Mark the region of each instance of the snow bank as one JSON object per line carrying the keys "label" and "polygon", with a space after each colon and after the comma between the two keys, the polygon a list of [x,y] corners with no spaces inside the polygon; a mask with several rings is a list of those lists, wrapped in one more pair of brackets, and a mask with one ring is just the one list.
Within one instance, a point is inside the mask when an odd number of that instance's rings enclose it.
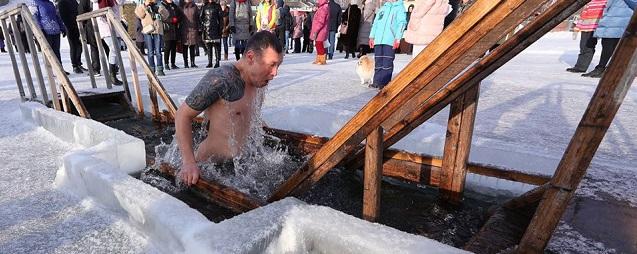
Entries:
{"label": "snow bank", "polygon": [[55,178],[55,187],[83,198],[90,198],[107,209],[127,217],[129,222],[149,237],[151,242],[168,253],[386,253],[390,252],[409,253],[444,253],[466,253],[461,250],[420,236],[408,234],[386,226],[367,222],[327,207],[309,205],[294,198],[287,198],[216,224],[208,220],[200,213],[173,197],[128,175],[144,167],[145,150],[143,141],[97,122],[50,109],[36,103],[24,103],[20,106],[23,117],[26,121],[42,127],[63,140],[86,147],[66,154]]}

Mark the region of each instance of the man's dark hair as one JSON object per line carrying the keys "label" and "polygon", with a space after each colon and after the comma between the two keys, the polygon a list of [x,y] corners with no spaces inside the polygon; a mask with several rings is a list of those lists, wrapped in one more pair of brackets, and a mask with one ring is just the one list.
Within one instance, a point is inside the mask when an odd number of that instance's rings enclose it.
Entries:
{"label": "man's dark hair", "polygon": [[255,53],[260,54],[266,49],[270,47],[274,50],[279,54],[282,54],[283,47],[277,36],[272,33],[268,31],[260,31],[251,36],[247,41],[245,50],[246,52],[250,50],[254,51]]}

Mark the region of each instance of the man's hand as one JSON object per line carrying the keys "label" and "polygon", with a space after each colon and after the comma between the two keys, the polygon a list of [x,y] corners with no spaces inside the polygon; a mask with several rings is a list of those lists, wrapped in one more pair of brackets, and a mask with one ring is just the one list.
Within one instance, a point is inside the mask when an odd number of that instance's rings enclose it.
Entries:
{"label": "man's hand", "polygon": [[184,183],[188,186],[190,186],[194,184],[198,181],[200,173],[200,170],[196,163],[184,163],[182,166],[181,170],[179,173],[179,178],[181,178]]}
{"label": "man's hand", "polygon": [[369,47],[373,49],[374,47],[374,40],[375,39],[371,38],[369,40]]}
{"label": "man's hand", "polygon": [[393,49],[398,49],[400,45],[400,40],[395,40],[393,44]]}

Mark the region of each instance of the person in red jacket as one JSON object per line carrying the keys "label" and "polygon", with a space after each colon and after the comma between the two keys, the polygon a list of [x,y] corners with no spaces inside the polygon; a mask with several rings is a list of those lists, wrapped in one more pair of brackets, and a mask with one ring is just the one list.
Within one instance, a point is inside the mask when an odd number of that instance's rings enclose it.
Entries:
{"label": "person in red jacket", "polygon": [[312,28],[310,34],[310,40],[315,41],[316,51],[317,49],[317,55],[315,61],[312,63],[322,65],[326,64],[326,54],[324,45],[324,41],[327,40],[328,31],[329,27],[328,26],[329,15],[328,0],[318,0],[317,9],[313,18],[312,24]]}

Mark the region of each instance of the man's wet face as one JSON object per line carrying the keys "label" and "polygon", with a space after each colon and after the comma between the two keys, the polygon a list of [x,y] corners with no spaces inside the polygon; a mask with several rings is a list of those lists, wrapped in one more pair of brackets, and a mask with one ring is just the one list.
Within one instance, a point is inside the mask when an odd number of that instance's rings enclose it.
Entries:
{"label": "man's wet face", "polygon": [[253,75],[254,85],[258,87],[263,87],[267,85],[269,81],[273,79],[278,73],[278,69],[282,61],[282,54],[277,53],[273,48],[267,48],[260,53],[262,54],[255,54],[255,62]]}

